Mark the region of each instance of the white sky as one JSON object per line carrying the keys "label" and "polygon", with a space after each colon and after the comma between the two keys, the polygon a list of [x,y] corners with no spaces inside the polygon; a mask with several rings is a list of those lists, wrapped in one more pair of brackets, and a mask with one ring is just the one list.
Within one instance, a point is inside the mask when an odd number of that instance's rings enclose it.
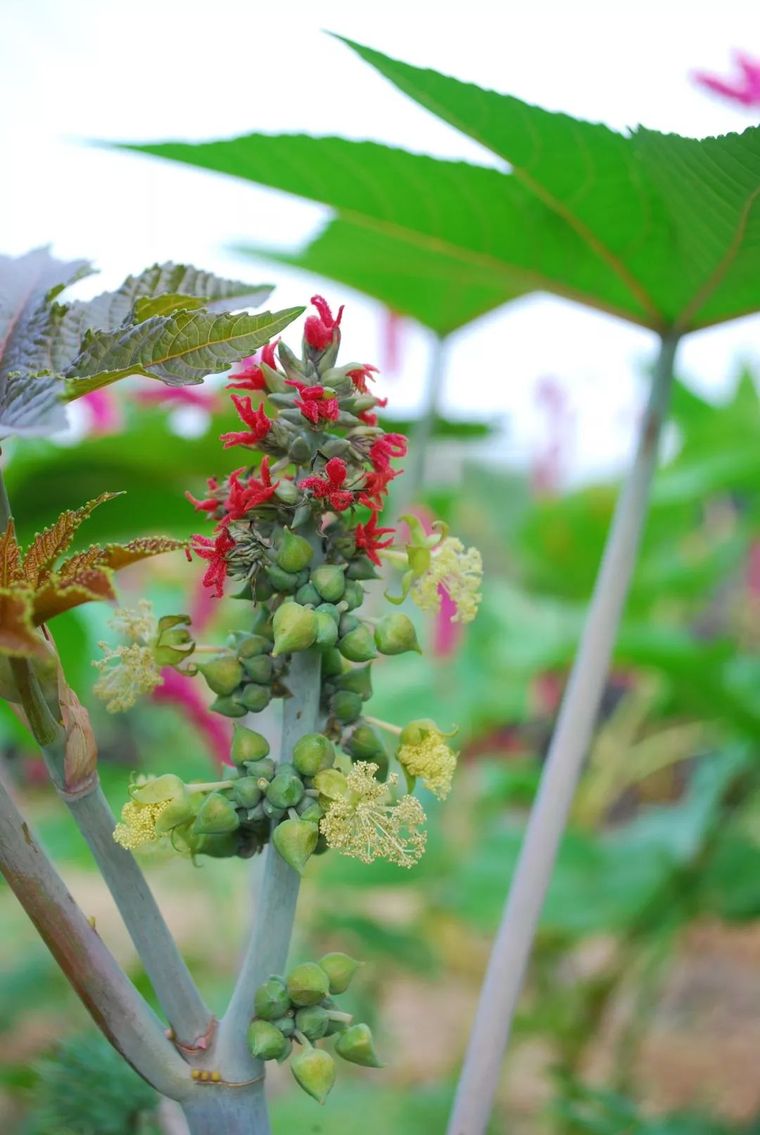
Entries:
{"label": "white sky", "polygon": [[[86,147],[82,140],[208,139],[255,131],[299,131],[371,138],[442,156],[489,162],[488,154],[408,100],[344,47],[320,32],[328,28],[395,56],[541,104],[622,128],[638,124],[695,136],[742,129],[756,119],[701,92],[688,79],[694,67],[728,73],[732,47],[760,56],[760,24],[756,0],[638,0],[633,4],[602,0],[440,3],[291,0],[274,10],[271,3],[183,0],[0,0],[0,142],[3,161],[0,219],[0,251],[14,255],[47,242],[60,257],[86,256],[102,269],[89,291],[116,285],[125,274],[158,260],[189,261],[224,274],[277,283],[274,306],[305,303],[316,288],[313,278],[239,259],[224,249],[237,240],[297,247],[316,231],[328,212],[279,193],[178,166]],[[534,383],[540,375],[554,374],[567,386],[577,418],[574,474],[591,476],[616,464],[628,449],[630,420],[639,399],[641,366],[654,348],[650,335],[637,328],[553,298],[534,298],[502,309],[453,339],[442,409],[451,414],[507,417],[510,429],[501,450],[509,460],[522,461],[540,436],[542,419],[534,405]],[[681,370],[701,390],[720,397],[739,360],[753,361],[760,372],[760,317],[694,336],[683,348]],[[334,305],[349,299],[344,331],[345,357],[379,358],[382,322],[377,305],[326,282],[318,287]],[[430,344],[428,335],[410,325],[404,336],[404,368],[385,388],[400,412],[418,406]]]}

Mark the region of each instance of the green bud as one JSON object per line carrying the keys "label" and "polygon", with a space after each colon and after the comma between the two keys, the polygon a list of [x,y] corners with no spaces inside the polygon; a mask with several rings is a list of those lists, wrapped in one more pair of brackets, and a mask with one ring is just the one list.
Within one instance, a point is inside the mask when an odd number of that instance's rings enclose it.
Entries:
{"label": "green bud", "polygon": [[313,782],[321,797],[329,801],[339,799],[345,794],[347,785],[346,776],[335,768],[328,768],[321,771],[315,775]]}
{"label": "green bud", "polygon": [[280,1031],[285,1037],[289,1038],[293,1036],[295,1029],[295,1021],[293,1015],[288,1015],[279,1018],[272,1022]]}
{"label": "green bud", "polygon": [[278,371],[262,361],[259,365],[268,391],[273,394],[280,392],[284,392],[288,389],[282,376]]}
{"label": "green bud", "polygon": [[257,603],[261,604],[265,602],[274,594],[274,587],[264,574],[259,573],[256,578],[253,597]]}
{"label": "green bud", "polygon": [[232,798],[236,805],[248,809],[252,809],[260,802],[262,795],[262,791],[258,784],[257,778],[252,776],[244,776],[235,783],[235,787],[232,794]]}
{"label": "green bud", "polygon": [[358,582],[349,579],[346,583],[346,587],[342,601],[348,604],[348,610],[352,610],[360,607],[364,600],[365,594],[364,590]]}
{"label": "green bud", "polygon": [[276,610],[273,619],[274,640],[275,644],[272,653],[275,656],[295,651],[305,650],[315,642],[318,626],[316,614],[313,609],[304,607],[294,602],[285,602]]}
{"label": "green bud", "polygon": [[359,627],[361,624],[358,617],[349,613],[343,613],[340,617],[338,626],[340,637],[343,637]]}
{"label": "green bud", "polygon": [[283,819],[274,829],[272,835],[272,842],[280,855],[298,874],[302,875],[307,861],[313,852],[317,842],[319,832],[316,824],[303,819]]}
{"label": "green bud", "polygon": [[322,674],[323,678],[327,678],[339,675],[343,672],[343,660],[338,648],[328,648],[322,654]]}
{"label": "green bud", "polygon": [[321,602],[321,597],[312,584],[308,582],[299,587],[295,594],[295,599],[299,604],[311,606],[317,608]]}
{"label": "green bud", "polygon": [[290,999],[287,989],[286,983],[282,977],[273,975],[257,988],[254,995],[254,1008],[256,1017],[265,1020],[272,1021],[287,1014],[290,1007]]}
{"label": "green bud", "polygon": [[224,696],[231,695],[243,679],[243,669],[239,661],[231,656],[220,656],[198,667],[210,689],[216,694]]}
{"label": "green bud", "polygon": [[364,666],[353,668],[345,672],[337,678],[336,684],[338,688],[356,693],[365,701],[372,697],[371,665]]}
{"label": "green bud", "polygon": [[310,564],[314,554],[314,549],[307,539],[294,533],[288,529],[284,529],[282,535],[276,558],[276,562],[278,566],[288,572],[297,573]]}
{"label": "green bud", "polygon": [[301,737],[294,746],[292,755],[294,768],[303,776],[315,776],[319,771],[332,767],[335,757],[335,751],[332,742],[326,737],[319,733],[309,733]]}
{"label": "green bud", "polygon": [[290,1065],[293,1074],[300,1087],[320,1103],[324,1103],[334,1083],[336,1074],[335,1063],[329,1053],[322,1049],[314,1047],[308,1047],[298,1052],[291,1060]]}
{"label": "green bud", "polygon": [[260,655],[246,660],[244,664],[244,669],[247,676],[251,681],[261,684],[266,685],[271,682],[273,673],[273,666],[272,659],[267,655]]}
{"label": "green bud", "polygon": [[226,833],[224,834],[205,834],[196,836],[194,842],[191,838],[191,849],[194,854],[202,854],[212,858],[229,858],[237,855],[239,847],[238,833]]}
{"label": "green bud", "polygon": [[345,438],[331,437],[320,445],[320,451],[328,460],[334,457],[344,457],[350,453],[350,444]]}
{"label": "green bud", "polygon": [[329,980],[327,975],[316,962],[305,962],[295,967],[287,976],[287,987],[291,1002],[298,1007],[317,1004],[329,993]]}
{"label": "green bud", "polygon": [[248,711],[253,712],[260,712],[267,707],[271,700],[272,694],[271,689],[267,686],[250,683],[245,686],[243,690],[238,696],[239,700]]}
{"label": "green bud", "polygon": [[258,779],[262,778],[266,780],[270,780],[274,774],[277,766],[274,760],[268,757],[264,757],[253,761],[247,761],[246,766],[247,772]]}
{"label": "green bud", "polygon": [[182,779],[174,774],[165,774],[149,779],[142,784],[131,787],[130,794],[132,799],[144,804],[162,803],[167,800],[171,800],[186,796],[186,787]]}
{"label": "green bud", "polygon": [[278,770],[266,790],[267,799],[274,807],[287,809],[298,804],[304,793],[304,785],[299,776],[295,773]]}
{"label": "green bud", "polygon": [[323,810],[317,800],[312,797],[305,796],[296,807],[296,811],[301,819],[313,824],[318,825],[324,814]]}
{"label": "green bud", "polygon": [[283,503],[290,505],[296,504],[300,498],[300,492],[294,482],[286,479],[281,479],[275,489],[274,496]]}
{"label": "green bud", "polygon": [[250,631],[253,634],[272,639],[271,621],[271,614],[267,607],[263,606],[254,609],[252,613],[252,618]]}
{"label": "green bud", "polygon": [[341,638],[338,644],[338,648],[343,656],[351,661],[360,662],[365,662],[374,658],[377,654],[370,631],[365,625],[361,625]]}
{"label": "green bud", "polygon": [[276,806],[270,801],[267,799],[263,799],[261,806],[265,817],[278,824],[286,816],[286,810]]}
{"label": "green bud", "polygon": [[246,661],[255,657],[262,655],[268,655],[271,649],[272,644],[271,639],[262,634],[257,633],[239,637],[235,643],[235,651],[239,660],[245,665]]}
{"label": "green bud", "polygon": [[313,446],[309,439],[300,433],[295,436],[290,444],[288,451],[288,455],[293,463],[297,465],[305,465],[312,456]]}
{"label": "green bud", "polygon": [[381,1067],[380,1063],[375,1054],[371,1030],[366,1024],[360,1023],[351,1026],[339,1034],[335,1044],[335,1051],[344,1059],[352,1063],[369,1067]]}
{"label": "green bud", "polygon": [[276,591],[287,594],[292,594],[298,589],[298,578],[297,573],[291,573],[276,564],[272,564],[266,568],[266,577]]}
{"label": "green bud", "polygon": [[354,730],[345,745],[347,751],[355,760],[375,761],[381,753],[385,757],[385,749],[380,739],[374,730],[368,724],[360,724]]}
{"label": "green bud", "polygon": [[226,796],[220,792],[212,792],[207,795],[200,808],[193,824],[193,831],[200,835],[219,835],[235,831],[239,826],[239,819],[236,808]]}
{"label": "green bud", "polygon": [[223,697],[219,696],[210,705],[210,710],[231,718],[239,718],[245,716],[249,712],[245,705],[243,705],[237,697]]}
{"label": "green bud", "polygon": [[326,1035],[330,1020],[327,1011],[319,1005],[311,1005],[299,1009],[295,1016],[295,1027],[309,1039],[313,1041],[321,1038]]}
{"label": "green bud", "polygon": [[288,1047],[288,1040],[273,1022],[262,1019],[256,1019],[251,1024],[248,1031],[248,1039],[250,1050],[254,1057],[265,1061],[274,1059],[279,1060]]}
{"label": "green bud", "polygon": [[405,745],[414,746],[422,744],[431,733],[448,738],[454,736],[457,730],[446,732],[438,727],[433,719],[416,719],[402,728],[398,743],[400,747]]}
{"label": "green bud", "polygon": [[336,719],[344,724],[349,724],[355,721],[360,717],[363,707],[363,702],[361,696],[348,690],[339,690],[331,700],[330,708],[333,715]]}
{"label": "green bud", "polygon": [[378,573],[374,564],[370,561],[368,557],[362,555],[351,560],[346,570],[346,576],[348,580],[369,580],[379,578]]}
{"label": "green bud", "polygon": [[321,564],[311,572],[311,582],[319,593],[323,600],[333,603],[338,602],[342,597],[345,590],[344,565]]}
{"label": "green bud", "polygon": [[173,798],[157,817],[155,826],[157,833],[167,833],[179,826],[191,820],[195,817],[200,802],[197,795],[184,794]]}
{"label": "green bud", "polygon": [[357,961],[345,953],[337,952],[331,952],[320,958],[318,964],[328,974],[329,984],[329,990],[331,994],[341,994],[347,990],[356,971],[363,963]]}
{"label": "green bud", "polygon": [[278,345],[277,351],[280,362],[288,378],[303,381],[306,377],[303,367],[301,362],[290,348],[281,340]]}
{"label": "green bud", "polygon": [[382,617],[375,626],[374,637],[378,650],[385,655],[394,655],[410,651],[421,652],[414,626],[408,616],[399,612],[395,612]]}
{"label": "green bud", "polygon": [[338,628],[334,620],[330,615],[323,613],[317,613],[317,634],[316,641],[317,645],[324,648],[334,646],[338,639]]}

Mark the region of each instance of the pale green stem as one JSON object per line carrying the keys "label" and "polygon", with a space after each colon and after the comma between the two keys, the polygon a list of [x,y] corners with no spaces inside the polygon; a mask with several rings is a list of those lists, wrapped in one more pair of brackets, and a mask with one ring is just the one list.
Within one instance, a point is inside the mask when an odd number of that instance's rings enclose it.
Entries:
{"label": "pale green stem", "polygon": [[93,927],[76,904],[57,872],[42,850],[5,789],[0,782],[0,870],[65,975],[106,1037],[138,1073],[162,1093],[176,1099],[182,1099],[191,1088],[190,1069],[166,1038],[160,1023],[121,969]]}
{"label": "pale green stem", "polygon": [[196,1084],[192,1093],[182,1104],[189,1135],[256,1135],[270,1131],[262,1075],[253,1083],[238,1087],[216,1086],[205,1084]]}
{"label": "pale green stem", "polygon": [[618,502],[580,645],[572,670],[513,878],[502,921],[495,939],[448,1129],[448,1135],[482,1135],[487,1127],[531,946],[565,825],[599,709],[621,616],[633,571],[647,508],[650,486],[657,459],[658,441],[667,409],[677,338],[663,338],[656,364],[650,397],[641,425],[636,457]]}

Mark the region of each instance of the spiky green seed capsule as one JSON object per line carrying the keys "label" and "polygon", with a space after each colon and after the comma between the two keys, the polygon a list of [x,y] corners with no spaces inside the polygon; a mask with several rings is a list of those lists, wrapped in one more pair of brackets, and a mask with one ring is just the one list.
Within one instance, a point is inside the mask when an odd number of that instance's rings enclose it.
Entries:
{"label": "spiky green seed capsule", "polygon": [[277,554],[276,561],[278,566],[288,572],[297,573],[310,564],[314,554],[314,550],[308,540],[286,529],[282,533],[281,542]]}
{"label": "spiky green seed capsule", "polygon": [[304,795],[304,786],[302,781],[296,773],[278,770],[266,790],[266,797],[274,807],[286,809],[297,805]]}
{"label": "spiky green seed capsule", "polygon": [[299,1009],[295,1016],[295,1027],[309,1039],[313,1041],[321,1038],[326,1035],[330,1020],[327,1011],[319,1005],[313,1005]]}
{"label": "spiky green seed capsule", "polygon": [[239,818],[236,808],[226,795],[219,792],[213,792],[207,795],[200,808],[193,824],[193,831],[200,835],[219,835],[235,831],[239,826]]}
{"label": "spiky green seed capsule", "polygon": [[409,618],[401,612],[395,612],[382,617],[375,626],[374,637],[378,650],[383,654],[388,655],[400,654],[409,651],[421,652],[414,626]]}
{"label": "spiky green seed capsule", "polygon": [[228,696],[236,689],[243,679],[243,670],[239,661],[230,655],[213,659],[198,667],[210,689],[217,695]]}
{"label": "spiky green seed capsule", "polygon": [[364,625],[360,625],[338,641],[338,648],[341,654],[350,661],[361,662],[366,662],[376,657],[377,651],[374,645],[373,638],[368,628]]}
{"label": "spiky green seed capsule", "polygon": [[294,1055],[290,1063],[291,1070],[300,1087],[321,1104],[323,1104],[334,1084],[336,1072],[335,1063],[329,1053],[322,1049],[310,1046]]}
{"label": "spiky green seed capsule", "polygon": [[273,617],[274,647],[272,654],[276,656],[286,653],[308,649],[316,640],[318,625],[314,610],[293,602],[285,602],[277,609]]}
{"label": "spiky green seed capsule", "polygon": [[319,834],[317,824],[303,819],[283,819],[274,829],[272,836],[272,842],[280,855],[298,874],[303,874],[306,863],[315,850]]}
{"label": "spiky green seed capsule", "polygon": [[339,1034],[335,1044],[335,1051],[344,1059],[352,1063],[368,1067],[380,1067],[381,1065],[375,1053],[371,1031],[366,1024],[360,1023],[351,1026]]}
{"label": "spiky green seed capsule", "polygon": [[316,962],[306,962],[295,967],[287,976],[287,988],[292,1003],[298,1007],[316,1004],[329,994],[329,980],[327,975]]}
{"label": "spiky green seed capsule", "polygon": [[277,975],[272,975],[256,989],[254,996],[254,1007],[256,1017],[269,1021],[273,1021],[280,1017],[285,1016],[290,1008],[290,998],[288,994],[286,983],[283,978]]}
{"label": "spiky green seed capsule", "polygon": [[341,952],[332,952],[326,954],[318,960],[318,965],[328,974],[329,988],[331,994],[341,994],[347,990],[355,973],[362,963]]}
{"label": "spiky green seed capsule", "polygon": [[313,777],[323,769],[331,768],[335,759],[335,750],[331,741],[323,735],[318,733],[310,733],[302,736],[294,745],[292,757],[294,767],[301,775]]}
{"label": "spiky green seed capsule", "polygon": [[311,582],[325,602],[337,603],[343,596],[345,589],[344,565],[321,564],[311,572]]}
{"label": "spiky green seed capsule", "polygon": [[277,1027],[272,1022],[262,1019],[256,1019],[251,1024],[248,1031],[248,1043],[253,1056],[264,1061],[273,1059],[279,1060],[288,1049],[289,1041]]}

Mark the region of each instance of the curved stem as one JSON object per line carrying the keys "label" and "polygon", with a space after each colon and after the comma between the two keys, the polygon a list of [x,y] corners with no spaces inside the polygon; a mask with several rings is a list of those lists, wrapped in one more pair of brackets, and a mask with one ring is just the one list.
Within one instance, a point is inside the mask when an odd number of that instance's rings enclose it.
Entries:
{"label": "curved stem", "polygon": [[656,364],[650,397],[641,425],[636,456],[617,505],[580,644],[554,732],[535,804],[532,810],[501,923],[495,939],[448,1129],[448,1135],[481,1135],[486,1130],[530,950],[559,845],[601,701],[617,631],[635,563],[646,512],[652,475],[656,464],[659,437],[668,402],[677,338],[663,338]]}

